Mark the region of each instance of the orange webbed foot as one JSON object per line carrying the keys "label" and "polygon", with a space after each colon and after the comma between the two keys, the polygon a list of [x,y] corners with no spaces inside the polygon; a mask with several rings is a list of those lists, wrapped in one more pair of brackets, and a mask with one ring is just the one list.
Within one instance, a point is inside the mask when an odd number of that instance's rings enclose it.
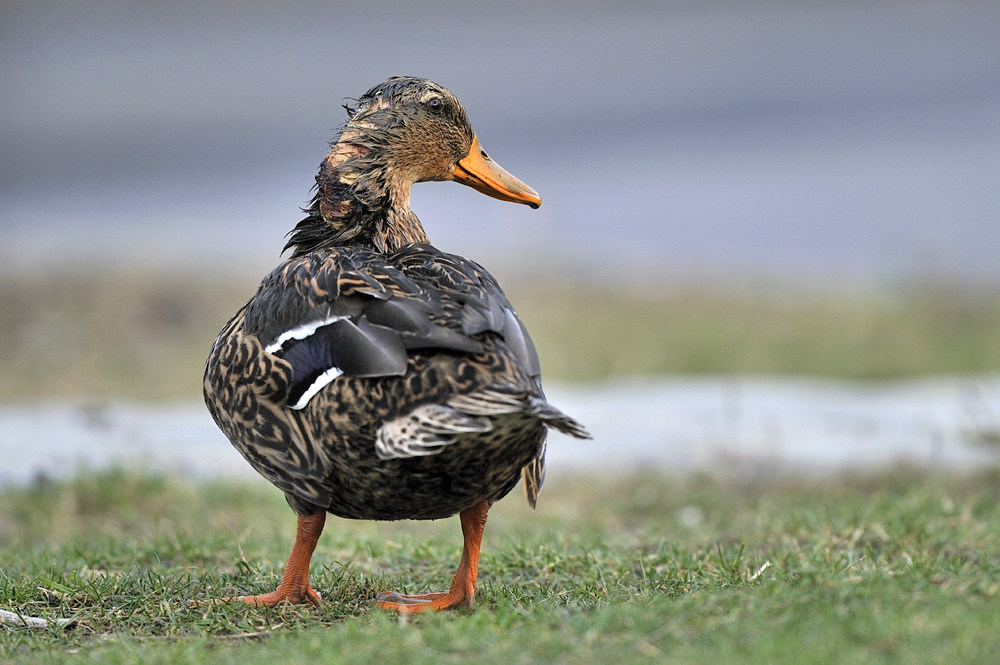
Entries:
{"label": "orange webbed foot", "polygon": [[376,599],[376,605],[382,609],[408,614],[473,606],[479,556],[482,537],[489,507],[488,501],[484,500],[460,514],[464,540],[463,555],[449,591],[414,595],[406,595],[395,592],[385,592]]}
{"label": "orange webbed foot", "polygon": [[435,611],[465,607],[473,607],[473,596],[465,593],[439,592],[411,595],[406,595],[393,591],[382,593],[376,601],[376,605],[382,609],[407,614],[411,614],[429,611]]}

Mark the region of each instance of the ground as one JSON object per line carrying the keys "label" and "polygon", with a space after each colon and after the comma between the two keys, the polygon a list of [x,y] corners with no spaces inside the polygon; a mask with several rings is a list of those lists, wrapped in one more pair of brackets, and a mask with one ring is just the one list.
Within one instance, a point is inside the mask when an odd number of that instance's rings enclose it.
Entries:
{"label": "ground", "polygon": [[329,522],[314,559],[313,582],[326,601],[323,607],[251,608],[189,601],[274,589],[292,539],[294,519],[278,492],[265,483],[190,483],[117,471],[5,490],[0,497],[0,607],[34,616],[74,618],[68,629],[0,628],[0,662],[224,663],[343,662],[491,662],[864,663],[997,662],[1000,649],[1000,472],[953,476],[898,470],[871,476],[798,479],[643,475],[624,478],[556,477],[543,492],[538,511],[532,514],[516,492],[495,507],[487,527],[476,610],[400,619],[374,608],[373,597],[387,587],[411,592],[445,588],[461,551],[457,519],[428,523]]}

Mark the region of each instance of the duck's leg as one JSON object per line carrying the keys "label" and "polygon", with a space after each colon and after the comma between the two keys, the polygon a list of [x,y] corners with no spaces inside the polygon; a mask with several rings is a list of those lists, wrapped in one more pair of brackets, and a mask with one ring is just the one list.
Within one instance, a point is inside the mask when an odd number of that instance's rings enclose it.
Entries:
{"label": "duck's leg", "polygon": [[489,502],[484,500],[460,514],[464,540],[463,554],[449,591],[414,595],[405,595],[394,592],[383,593],[376,601],[380,608],[388,610],[396,610],[402,613],[413,613],[473,606],[481,542],[489,508]]}
{"label": "duck's leg", "polygon": [[318,607],[321,603],[321,595],[310,587],[308,574],[311,558],[325,523],[326,511],[321,511],[315,514],[298,516],[296,539],[287,562],[282,579],[277,589],[273,592],[251,596],[241,596],[231,600],[240,600],[250,605],[271,606],[282,603],[297,604],[310,603]]}

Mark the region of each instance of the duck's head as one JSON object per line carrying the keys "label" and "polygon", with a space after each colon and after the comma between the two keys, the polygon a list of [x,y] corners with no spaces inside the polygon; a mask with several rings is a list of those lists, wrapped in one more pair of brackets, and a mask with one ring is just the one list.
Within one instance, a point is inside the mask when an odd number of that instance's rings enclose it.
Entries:
{"label": "duck's head", "polygon": [[477,138],[463,106],[450,91],[428,80],[408,77],[394,77],[368,91],[357,102],[354,108],[347,107],[350,118],[328,160],[337,161],[336,147],[343,143],[370,151],[368,156],[382,162],[390,178],[412,185],[416,182],[454,180],[495,198],[526,204],[536,209],[542,201],[532,189],[491,160]]}
{"label": "duck's head", "polygon": [[494,162],[482,147],[459,100],[446,89],[424,78],[393,77],[363,94],[354,106],[345,106],[349,117],[322,164],[317,179],[317,194],[308,218],[295,229],[288,245],[299,251],[320,245],[321,236],[326,236],[325,242],[358,244],[370,241],[383,252],[409,243],[428,241],[419,222],[409,207],[410,188],[416,182],[453,180],[495,198],[538,207],[542,201],[535,191]]}

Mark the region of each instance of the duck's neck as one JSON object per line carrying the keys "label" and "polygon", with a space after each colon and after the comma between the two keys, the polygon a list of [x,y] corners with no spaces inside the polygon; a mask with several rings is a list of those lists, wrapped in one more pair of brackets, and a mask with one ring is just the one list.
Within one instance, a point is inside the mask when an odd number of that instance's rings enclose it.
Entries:
{"label": "duck's neck", "polygon": [[357,136],[346,130],[321,165],[316,179],[317,192],[307,212],[308,216],[300,222],[291,233],[285,249],[292,249],[293,258],[324,247],[345,246],[365,246],[384,253],[395,251],[406,245],[429,242],[420,221],[409,207],[410,185],[387,168],[379,150],[358,144]]}

